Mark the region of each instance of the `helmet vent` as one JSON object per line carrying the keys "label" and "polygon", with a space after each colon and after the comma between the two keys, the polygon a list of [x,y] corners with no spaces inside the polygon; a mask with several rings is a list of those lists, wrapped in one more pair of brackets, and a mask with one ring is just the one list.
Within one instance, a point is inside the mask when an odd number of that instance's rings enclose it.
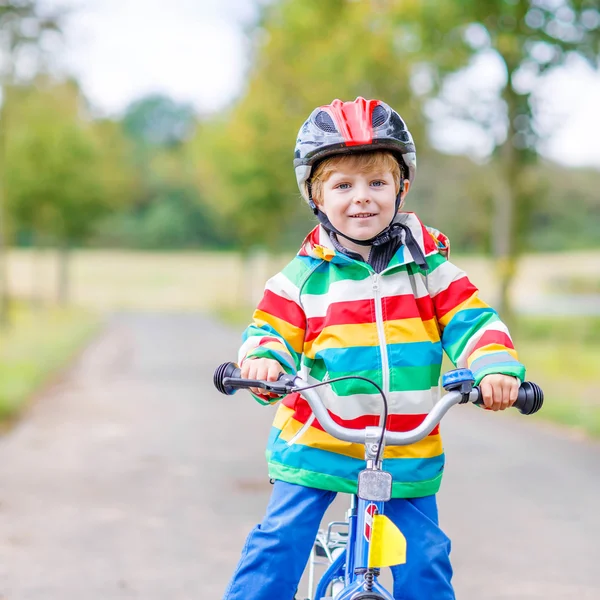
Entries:
{"label": "helmet vent", "polygon": [[388,116],[387,112],[383,106],[378,105],[374,107],[372,114],[372,127],[376,128],[384,124],[387,120]]}
{"label": "helmet vent", "polygon": [[331,117],[328,113],[324,111],[320,111],[315,118],[315,122],[318,127],[322,130],[329,133],[337,133],[337,129]]}

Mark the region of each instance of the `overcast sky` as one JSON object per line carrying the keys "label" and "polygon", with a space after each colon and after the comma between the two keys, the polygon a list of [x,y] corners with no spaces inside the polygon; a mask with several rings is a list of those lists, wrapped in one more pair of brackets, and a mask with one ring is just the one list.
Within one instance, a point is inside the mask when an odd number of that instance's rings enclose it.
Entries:
{"label": "overcast sky", "polygon": [[[70,6],[75,10],[68,21],[62,63],[78,77],[87,96],[102,113],[115,115],[120,113],[129,102],[150,92],[163,92],[180,101],[190,102],[202,113],[214,111],[227,104],[241,88],[246,64],[246,49],[242,29],[254,16],[254,0],[46,0],[47,4]],[[542,100],[548,120],[561,125],[547,145],[546,154],[561,162],[572,165],[592,165],[600,168],[600,144],[597,139],[600,128],[600,76],[583,65],[572,65],[547,80],[543,88]],[[471,147],[475,152],[484,148],[469,131],[452,126],[440,129],[440,143],[453,147],[460,146],[462,139],[471,138]],[[480,72],[474,79],[482,80]]]}
{"label": "overcast sky", "polygon": [[131,100],[151,92],[164,92],[179,100],[192,102],[201,112],[212,111],[229,100],[240,87],[245,63],[244,39],[240,29],[253,16],[253,3],[249,0],[47,0],[48,3],[73,7],[73,12],[67,21],[65,49],[61,53],[63,62],[76,73],[91,101],[106,113],[119,113]]}

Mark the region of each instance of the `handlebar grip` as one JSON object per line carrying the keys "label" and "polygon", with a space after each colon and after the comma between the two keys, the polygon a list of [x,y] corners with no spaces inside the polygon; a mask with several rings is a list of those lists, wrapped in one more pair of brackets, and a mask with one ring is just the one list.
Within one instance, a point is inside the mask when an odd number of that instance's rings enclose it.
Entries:
{"label": "handlebar grip", "polygon": [[[523,415],[530,415],[539,411],[543,404],[543,391],[538,385],[532,382],[526,381],[521,384],[519,391],[517,400],[513,406],[515,408]],[[478,405],[483,405],[483,401],[481,398],[481,393],[479,389],[479,399],[474,403]]]}
{"label": "handlebar grip", "polygon": [[542,389],[536,384],[525,380],[522,384],[519,390],[519,394],[514,406],[521,414],[528,415],[534,414],[542,408],[544,397]]}
{"label": "handlebar grip", "polygon": [[223,380],[226,378],[241,378],[241,370],[234,362],[227,362],[218,366],[215,371],[213,377],[213,382],[216,389],[223,394],[230,395],[236,392],[238,388],[225,385]]}
{"label": "handlebar grip", "polygon": [[220,365],[215,371],[213,378],[213,382],[217,390],[226,395],[231,395],[239,389],[260,388],[279,395],[288,393],[294,390],[294,382],[295,376],[281,373],[276,381],[267,381],[247,379],[241,378],[241,370],[234,362],[228,362]]}

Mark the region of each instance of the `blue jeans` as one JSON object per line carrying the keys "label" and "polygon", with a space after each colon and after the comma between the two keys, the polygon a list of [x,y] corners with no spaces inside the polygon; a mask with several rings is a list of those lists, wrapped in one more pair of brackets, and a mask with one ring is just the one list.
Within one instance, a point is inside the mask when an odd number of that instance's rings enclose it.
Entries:
{"label": "blue jeans", "polygon": [[[321,521],[326,510],[337,494],[332,492],[276,481],[265,517],[249,534],[238,565],[223,600],[292,600],[306,564]],[[449,558],[450,541],[438,526],[438,514],[435,496],[412,499],[393,499],[385,504],[385,514],[400,528],[407,540],[407,563],[392,568],[394,583],[393,595],[396,600],[456,600],[451,583],[452,571]]]}

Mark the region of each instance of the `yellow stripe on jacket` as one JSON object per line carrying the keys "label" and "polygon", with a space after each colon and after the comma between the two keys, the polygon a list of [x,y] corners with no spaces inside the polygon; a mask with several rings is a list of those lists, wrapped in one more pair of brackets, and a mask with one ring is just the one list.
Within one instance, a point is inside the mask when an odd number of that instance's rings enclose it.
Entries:
{"label": "yellow stripe on jacket", "polygon": [[[304,354],[309,358],[314,359],[318,352],[331,348],[366,346],[380,346],[376,323],[364,323],[362,324],[353,324],[335,325],[324,327],[315,339],[305,343],[304,348]],[[429,341],[436,342],[440,340],[439,330],[434,319],[424,321],[419,318],[406,318],[408,319],[389,320],[384,323],[387,345],[394,344]]]}

